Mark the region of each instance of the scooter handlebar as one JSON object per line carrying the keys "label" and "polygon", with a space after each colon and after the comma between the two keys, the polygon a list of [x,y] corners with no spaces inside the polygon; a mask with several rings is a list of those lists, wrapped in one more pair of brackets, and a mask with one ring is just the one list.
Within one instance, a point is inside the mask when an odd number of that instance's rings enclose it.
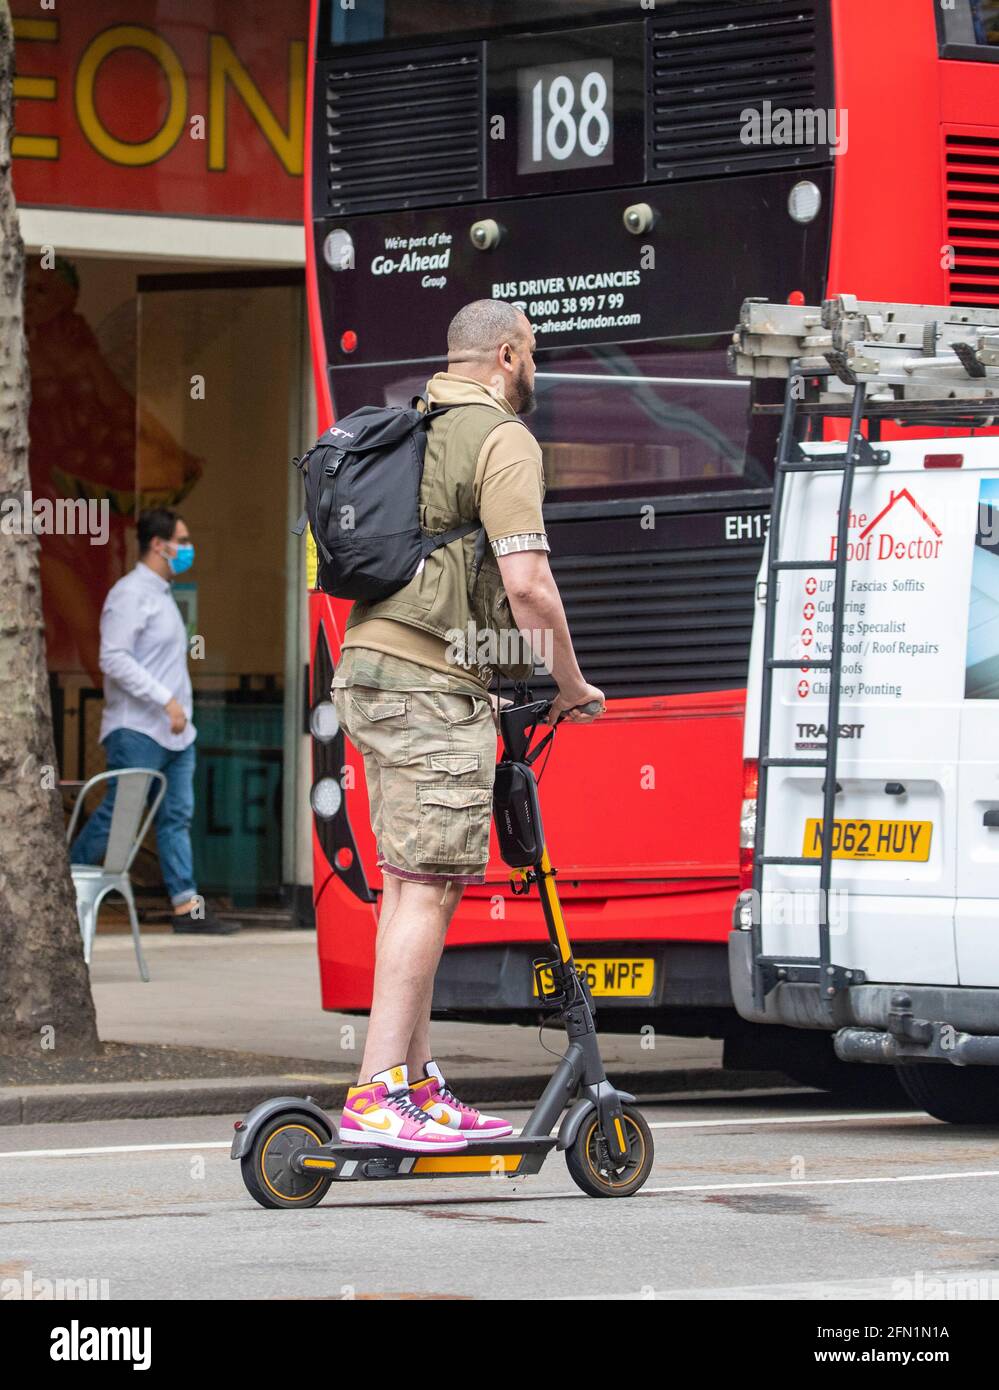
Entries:
{"label": "scooter handlebar", "polygon": [[[580,705],[574,706],[562,711],[555,722],[556,727],[568,713],[578,710],[586,714],[596,716],[604,707],[598,700],[592,700]],[[548,708],[543,717],[546,723],[553,702],[548,702]]]}
{"label": "scooter handlebar", "polygon": [[581,705],[573,706],[568,710],[563,712],[560,718],[566,714],[578,710],[585,714],[595,716],[599,714],[604,707],[599,700],[591,700]]}
{"label": "scooter handlebar", "polygon": [[[499,724],[505,755],[508,759],[518,761],[527,758],[531,742],[538,725],[549,722],[552,699],[509,704],[499,710]],[[597,715],[603,707],[600,702],[594,700],[571,708],[583,710],[588,714]],[[566,711],[562,711],[552,725],[553,730],[561,721]]]}

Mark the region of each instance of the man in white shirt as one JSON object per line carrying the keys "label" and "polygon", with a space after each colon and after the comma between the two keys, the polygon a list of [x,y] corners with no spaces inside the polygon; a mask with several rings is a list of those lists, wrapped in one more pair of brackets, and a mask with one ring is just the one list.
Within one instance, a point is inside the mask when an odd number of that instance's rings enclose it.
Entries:
{"label": "man in white shirt", "polygon": [[[162,507],[142,513],[138,522],[139,563],[108,592],[101,615],[100,667],[104,677],[104,705],[100,733],[109,771],[135,766],[163,771],[168,783],[155,822],[160,865],[173,908],[173,931],[227,934],[240,928],[220,922],[196,891],[190,831],[194,805],[195,727],[191,721],[193,705],[185,624],[170,589],[171,580],[191,567],[195,553],[186,524],[174,511]],[[71,847],[71,862],[92,864],[103,862],[114,801],[115,782]]]}

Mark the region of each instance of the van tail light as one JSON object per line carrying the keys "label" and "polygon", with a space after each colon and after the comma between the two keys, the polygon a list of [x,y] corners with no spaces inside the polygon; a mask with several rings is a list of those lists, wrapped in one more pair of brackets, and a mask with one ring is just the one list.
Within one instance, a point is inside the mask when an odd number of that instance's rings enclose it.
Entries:
{"label": "van tail light", "polygon": [[740,840],[739,863],[740,892],[751,889],[753,881],[753,861],[756,843],[758,778],[758,763],[756,759],[745,759],[743,765],[743,797],[740,824]]}
{"label": "van tail light", "polygon": [[959,453],[949,454],[939,453],[924,455],[924,468],[958,468],[963,466],[963,454]]}

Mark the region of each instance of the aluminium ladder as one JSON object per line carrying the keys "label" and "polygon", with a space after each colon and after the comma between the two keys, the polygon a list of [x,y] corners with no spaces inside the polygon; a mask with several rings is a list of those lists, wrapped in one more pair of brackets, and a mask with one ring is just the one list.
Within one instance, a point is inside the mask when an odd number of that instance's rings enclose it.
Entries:
{"label": "aluminium ladder", "polygon": [[[864,972],[835,964],[831,954],[829,908],[833,861],[847,557],[847,529],[856,468],[884,466],[890,459],[889,451],[875,448],[861,430],[867,418],[870,438],[877,441],[882,418],[915,425],[958,424],[970,428],[999,424],[999,311],[859,301],[844,294],[815,308],[746,299],[728,356],[736,374],[758,378],[787,378],[776,459],[766,575],[758,761],[757,828],[753,862],[752,944],[754,1001],[760,1009],[766,996],[782,979],[815,983],[830,1013],[841,991],[864,981]],[[761,906],[765,868],[771,865],[816,868],[819,874],[818,955],[812,958],[764,953]],[[766,853],[766,812],[770,768],[808,767],[822,772],[822,829],[819,858]],[[779,548],[786,478],[796,472],[841,474],[835,559],[784,559]],[[798,668],[829,673],[825,744],[820,757],[783,757],[771,755],[771,726],[776,672]],[[789,571],[830,572],[833,576],[831,641],[827,660],[775,654],[780,575]],[[820,419],[839,415],[850,419],[844,452],[808,455],[798,442],[803,416]]]}

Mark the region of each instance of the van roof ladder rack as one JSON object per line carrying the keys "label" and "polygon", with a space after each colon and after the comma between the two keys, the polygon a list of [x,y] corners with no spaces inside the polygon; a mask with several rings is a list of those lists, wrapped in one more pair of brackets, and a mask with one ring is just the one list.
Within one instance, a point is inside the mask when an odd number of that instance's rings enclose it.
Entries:
{"label": "van roof ladder rack", "polygon": [[[736,375],[760,379],[798,379],[800,414],[850,415],[854,387],[866,386],[866,418],[892,418],[903,424],[985,426],[999,421],[999,309],[974,309],[859,300],[853,295],[840,295],[817,306],[774,303],[759,299],[745,299],[729,353],[729,365]],[[780,406],[756,405],[757,413],[775,413]]]}

